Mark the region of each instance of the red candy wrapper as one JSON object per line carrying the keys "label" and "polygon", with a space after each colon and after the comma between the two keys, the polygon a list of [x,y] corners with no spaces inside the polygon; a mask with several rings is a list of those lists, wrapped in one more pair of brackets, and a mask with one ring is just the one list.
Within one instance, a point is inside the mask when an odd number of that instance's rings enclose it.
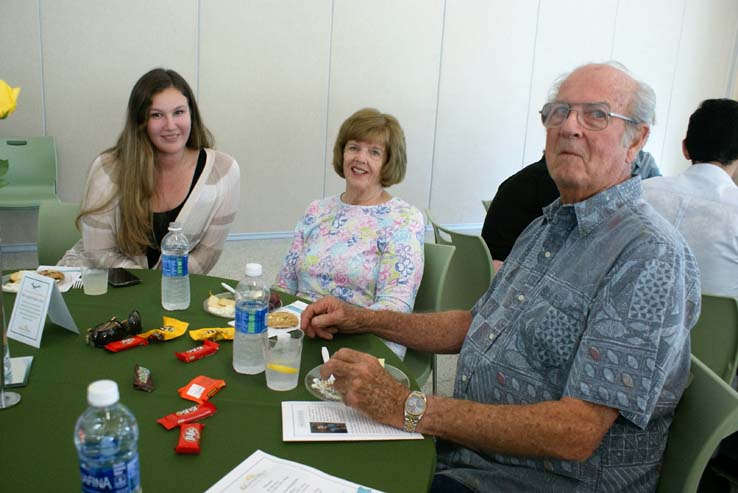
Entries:
{"label": "red candy wrapper", "polygon": [[204,376],[196,377],[186,385],[178,390],[179,395],[183,398],[202,404],[207,401],[227,384],[224,380],[214,379]]}
{"label": "red candy wrapper", "polygon": [[141,337],[137,336],[133,336],[128,338],[106,344],[104,347],[107,350],[113,352],[118,352],[139,346],[143,346],[148,345],[148,341]]}
{"label": "red candy wrapper", "polygon": [[188,363],[205,357],[216,353],[219,349],[219,344],[206,339],[202,345],[182,352],[175,352],[175,356],[182,361]]}
{"label": "red candy wrapper", "polygon": [[216,412],[216,408],[211,402],[205,402],[204,404],[193,406],[165,416],[157,420],[165,429],[170,430],[180,425],[200,420],[212,415]]}
{"label": "red candy wrapper", "polygon": [[181,454],[199,454],[201,449],[200,446],[201,435],[204,425],[200,423],[189,423],[180,425],[180,433],[178,443],[175,449],[175,452]]}

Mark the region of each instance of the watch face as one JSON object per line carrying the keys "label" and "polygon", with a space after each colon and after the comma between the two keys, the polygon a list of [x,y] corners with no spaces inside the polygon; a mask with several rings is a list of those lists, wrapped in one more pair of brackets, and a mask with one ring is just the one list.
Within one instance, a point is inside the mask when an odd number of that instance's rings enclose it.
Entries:
{"label": "watch face", "polygon": [[407,402],[407,412],[414,415],[418,415],[423,413],[425,409],[425,399],[418,395],[411,395]]}

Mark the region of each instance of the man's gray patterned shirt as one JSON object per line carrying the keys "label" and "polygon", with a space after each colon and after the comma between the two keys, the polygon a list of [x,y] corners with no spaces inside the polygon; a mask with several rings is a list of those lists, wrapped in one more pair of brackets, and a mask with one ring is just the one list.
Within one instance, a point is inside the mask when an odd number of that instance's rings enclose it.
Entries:
{"label": "man's gray patterned shirt", "polygon": [[640,178],[633,178],[576,204],[564,205],[557,199],[523,232],[493,283],[472,310],[473,319],[459,357],[454,397],[485,403],[528,404],[570,397],[618,409],[619,416],[592,457],[583,462],[488,455],[447,443],[439,443],[439,469],[478,491],[504,490],[503,476],[516,478],[509,484],[526,490],[627,491],[653,491],[658,481],[658,471],[673,413],[686,384],[689,371],[689,331],[699,316],[700,292],[698,267],[684,240],[671,225],[642,200]]}

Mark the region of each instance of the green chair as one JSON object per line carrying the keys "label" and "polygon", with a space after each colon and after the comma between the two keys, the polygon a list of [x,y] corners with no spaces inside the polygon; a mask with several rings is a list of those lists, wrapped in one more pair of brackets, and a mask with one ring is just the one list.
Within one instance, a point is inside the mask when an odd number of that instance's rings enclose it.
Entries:
{"label": "green chair", "polygon": [[464,234],[449,230],[436,223],[431,216],[430,211],[426,211],[429,220],[434,230],[436,244],[455,245],[456,251],[451,263],[447,277],[447,287],[444,292],[443,301],[439,310],[469,310],[488,288],[494,275],[492,260],[488,247],[481,236]]}
{"label": "green chair", "polygon": [[[424,266],[423,277],[416,298],[414,308],[414,313],[439,311],[442,303],[447,273],[455,250],[455,246],[425,243],[424,248]],[[408,349],[403,362],[421,387],[432,373],[432,391],[435,396],[437,389],[437,375],[436,354],[432,353]]]}
{"label": "green chair", "polygon": [[0,138],[0,160],[7,161],[8,167],[6,173],[0,177],[0,208],[37,208],[42,200],[56,199],[56,172],[57,164],[55,144],[53,137],[33,137],[31,138]]}
{"label": "green chair", "polygon": [[696,492],[703,473],[713,453],[722,439],[738,430],[738,394],[706,365],[692,354],[691,359],[691,371],[692,379],[685,391],[676,409],[663,458],[659,482],[657,492]]}
{"label": "green chair", "polygon": [[691,332],[691,352],[726,382],[730,384],[735,376],[738,365],[738,299],[714,295],[702,294],[702,305],[699,320]]}
{"label": "green chair", "polygon": [[492,202],[492,200],[482,200],[482,204],[486,212],[487,211],[488,211],[490,206]]}
{"label": "green chair", "polygon": [[38,215],[37,249],[39,265],[55,265],[60,258],[64,256],[65,252],[79,240],[81,236],[75,225],[75,221],[80,205],[76,203],[65,203],[54,200],[47,200],[40,203]]}

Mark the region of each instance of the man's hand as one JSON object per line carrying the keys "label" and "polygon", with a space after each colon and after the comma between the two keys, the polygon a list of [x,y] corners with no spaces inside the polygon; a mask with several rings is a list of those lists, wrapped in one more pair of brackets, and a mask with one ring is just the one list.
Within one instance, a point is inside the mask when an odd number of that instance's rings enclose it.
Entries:
{"label": "man's hand", "polygon": [[360,319],[362,314],[368,310],[347,304],[333,297],[326,297],[308,305],[301,317],[301,329],[311,338],[319,337],[323,339],[331,340],[335,334],[339,332],[346,333],[359,333],[361,325]]}
{"label": "man's hand", "polygon": [[387,373],[374,356],[347,348],[343,348],[336,352],[327,363],[322,366],[320,371],[323,379],[327,378],[332,374],[335,378],[334,388],[342,395],[343,402],[350,407],[357,409],[376,421],[402,429],[404,421],[404,403],[410,391]]}

